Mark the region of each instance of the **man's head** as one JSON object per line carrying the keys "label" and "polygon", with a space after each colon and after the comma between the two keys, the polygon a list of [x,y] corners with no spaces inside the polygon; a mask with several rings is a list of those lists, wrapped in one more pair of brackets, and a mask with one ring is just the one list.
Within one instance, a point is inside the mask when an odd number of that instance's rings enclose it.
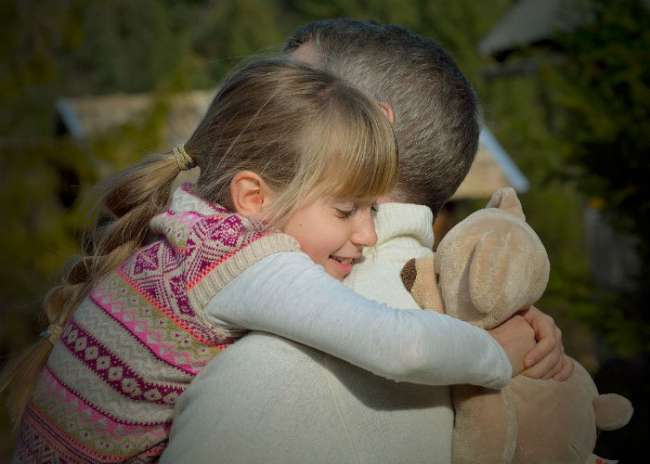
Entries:
{"label": "man's head", "polygon": [[437,44],[397,26],[347,19],[334,19],[309,23],[295,32],[286,42],[285,51],[293,53],[300,59],[318,67],[322,67],[354,84],[376,100],[389,106],[395,114],[394,128],[400,152],[400,173],[398,186],[392,197],[397,201],[429,205],[435,214],[456,190],[468,172],[476,152],[478,141],[477,102],[474,92],[450,56]]}

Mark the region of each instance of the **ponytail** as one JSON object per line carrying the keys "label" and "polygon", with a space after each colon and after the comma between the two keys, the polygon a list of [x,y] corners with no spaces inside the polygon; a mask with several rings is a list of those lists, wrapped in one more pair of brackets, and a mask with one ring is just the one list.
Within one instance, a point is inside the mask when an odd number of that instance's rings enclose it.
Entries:
{"label": "ponytail", "polygon": [[151,156],[139,164],[115,175],[100,184],[97,216],[89,234],[84,242],[84,250],[87,254],[76,259],[64,274],[63,282],[49,291],[44,299],[43,307],[49,326],[38,341],[6,365],[0,374],[0,392],[9,389],[8,407],[14,426],[18,425],[32,394],[37,378],[64,326],[74,311],[93,286],[125,260],[146,241],[149,229],[148,224],[153,217],[166,209],[169,201],[171,186],[180,171],[193,167],[194,163],[182,147],[177,147],[171,154]]}

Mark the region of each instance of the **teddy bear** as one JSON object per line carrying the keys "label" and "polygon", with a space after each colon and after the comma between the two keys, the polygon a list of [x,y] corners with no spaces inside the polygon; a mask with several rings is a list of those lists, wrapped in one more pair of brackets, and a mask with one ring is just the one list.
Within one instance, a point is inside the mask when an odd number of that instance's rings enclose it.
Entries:
{"label": "teddy bear", "polygon": [[[597,461],[593,452],[599,430],[613,430],[623,427],[630,420],[633,410],[631,403],[624,397],[614,394],[599,394],[590,374],[574,359],[575,369],[567,381],[531,379],[523,374],[515,376],[507,386],[498,391],[465,384],[450,387],[455,415],[452,448],[453,464],[580,464]],[[433,257],[410,260],[402,269],[402,280],[420,307],[436,309],[485,329],[494,328],[523,308],[530,306],[540,298],[547,285],[550,265],[545,248],[536,233],[526,222],[520,201],[512,187],[495,191],[485,208],[475,212],[451,229],[440,243]]]}

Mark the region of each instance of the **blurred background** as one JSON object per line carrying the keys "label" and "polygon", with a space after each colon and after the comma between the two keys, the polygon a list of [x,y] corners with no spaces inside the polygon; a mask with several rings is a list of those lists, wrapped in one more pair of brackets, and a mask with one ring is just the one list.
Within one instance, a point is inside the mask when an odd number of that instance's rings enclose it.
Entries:
{"label": "blurred background", "polygon": [[[436,225],[438,239],[454,223],[485,203],[493,187],[512,184],[519,192],[529,221],[549,250],[553,270],[547,292],[538,306],[555,317],[563,332],[567,352],[588,367],[602,392],[617,392],[633,400],[636,415],[625,429],[602,434],[596,451],[602,456],[632,463],[632,456],[644,456],[648,430],[648,386],[650,259],[650,2],[643,0],[265,0],[140,0],[84,1],[80,0],[0,1],[0,96],[0,206],[3,212],[0,230],[0,364],[36,339],[47,323],[39,313],[42,295],[56,282],[67,259],[76,253],[82,230],[88,223],[88,191],[97,180],[153,151],[166,151],[189,136],[225,72],[244,57],[280,51],[284,38],[298,26],[315,19],[345,16],[399,24],[438,41],[451,52],[480,95],[484,122],[480,153],[470,175]],[[0,414],[0,462],[8,461],[13,439],[5,409]]]}

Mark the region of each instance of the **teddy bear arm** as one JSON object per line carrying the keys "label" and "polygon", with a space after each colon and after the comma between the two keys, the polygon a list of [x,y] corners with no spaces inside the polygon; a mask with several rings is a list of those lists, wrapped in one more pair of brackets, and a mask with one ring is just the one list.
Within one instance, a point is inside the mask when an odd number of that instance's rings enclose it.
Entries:
{"label": "teddy bear arm", "polygon": [[517,439],[517,419],[513,409],[509,404],[508,396],[505,390],[492,390],[480,387],[468,385],[457,385],[452,387],[452,398],[455,416],[452,444],[452,460],[454,464],[510,464],[513,458]]}
{"label": "teddy bear arm", "polygon": [[580,364],[576,363],[575,370],[567,381],[559,382],[553,380],[533,379],[522,376],[515,377],[507,387],[512,393],[518,418],[518,444],[513,464],[584,463],[595,448],[597,435],[592,400],[598,393],[587,371]]}

